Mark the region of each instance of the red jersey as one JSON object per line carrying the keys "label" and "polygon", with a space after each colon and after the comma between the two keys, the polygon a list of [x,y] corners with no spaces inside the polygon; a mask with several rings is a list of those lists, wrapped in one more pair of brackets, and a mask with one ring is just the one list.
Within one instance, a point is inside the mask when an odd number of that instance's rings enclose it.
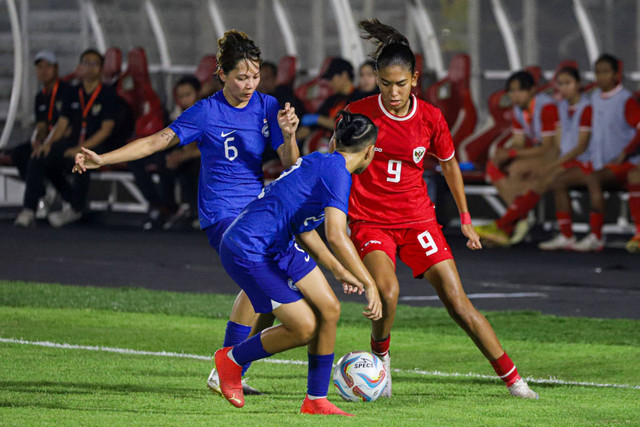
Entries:
{"label": "red jersey", "polygon": [[434,206],[428,196],[426,183],[423,177],[425,155],[430,154],[443,161],[451,160],[455,153],[452,138],[445,120],[440,110],[412,95],[412,107],[409,113],[403,117],[395,116],[384,108],[381,95],[374,95],[350,104],[347,109],[354,113],[359,113],[371,118],[378,128],[378,134],[373,161],[362,174],[352,176],[353,181],[349,204],[349,217],[351,221],[367,221],[384,228],[402,228],[418,223],[435,220]]}

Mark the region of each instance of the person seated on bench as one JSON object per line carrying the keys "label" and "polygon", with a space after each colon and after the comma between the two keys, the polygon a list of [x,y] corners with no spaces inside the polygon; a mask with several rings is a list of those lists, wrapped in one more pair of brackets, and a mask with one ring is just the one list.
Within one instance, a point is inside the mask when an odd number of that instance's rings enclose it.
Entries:
{"label": "person seated on bench", "polygon": [[[590,233],[574,246],[574,250],[586,252],[591,251],[600,251],[605,247],[602,232],[605,204],[604,189],[617,190],[628,188],[631,195],[629,203],[636,224],[640,215],[637,196],[640,180],[636,170],[640,160],[640,156],[637,152],[640,136],[640,105],[631,92],[621,84],[619,73],[621,62],[610,54],[603,54],[597,60],[595,66],[596,81],[598,86],[593,93],[591,99],[593,111],[591,154],[594,172],[589,176],[588,185],[591,200]],[[628,245],[630,249],[638,248],[631,240]]]}
{"label": "person seated on bench", "polygon": [[43,183],[45,178],[49,179],[64,200],[62,210],[50,213],[48,217],[50,224],[55,227],[61,227],[81,218],[85,203],[89,185],[89,175],[74,177],[72,184],[67,181],[67,175],[71,173],[76,153],[83,147],[104,152],[114,128],[117,102],[117,95],[115,89],[109,86],[103,86],[101,73],[104,60],[102,55],[94,49],[88,49],[81,54],[79,67],[82,78],[80,85],[71,87],[69,102],[63,102],[59,117],[49,136],[31,158],[28,168],[23,208],[14,223],[18,226],[27,227],[35,225],[34,211],[43,192]]}
{"label": "person seated on bench", "polygon": [[[506,83],[506,90],[513,105],[512,142],[511,148],[498,148],[493,157],[487,164],[487,173],[502,199],[510,206],[518,196],[522,196],[518,201],[518,212],[536,205],[540,197],[539,193],[531,188],[531,181],[539,176],[539,172],[558,157],[558,145],[556,139],[556,128],[558,121],[558,111],[554,100],[545,93],[536,94],[535,79],[528,71],[518,71],[510,76]],[[505,246],[510,245],[515,226],[510,220],[500,228],[496,223],[475,227],[478,234],[490,244]],[[528,230],[525,220],[522,227],[518,227],[518,232],[513,235],[513,242],[517,242],[525,236]]]}

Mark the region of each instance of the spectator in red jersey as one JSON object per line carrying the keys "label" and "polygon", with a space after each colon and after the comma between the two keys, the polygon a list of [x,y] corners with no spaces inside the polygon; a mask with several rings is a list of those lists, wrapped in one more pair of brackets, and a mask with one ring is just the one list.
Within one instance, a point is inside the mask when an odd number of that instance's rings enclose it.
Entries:
{"label": "spectator in red jersey", "polygon": [[[640,156],[636,153],[640,142],[640,105],[629,90],[623,87],[618,77],[620,61],[611,55],[603,54],[597,60],[595,66],[596,79],[598,87],[592,95],[593,121],[592,130],[591,155],[594,172],[589,176],[588,183],[592,210],[590,214],[590,233],[573,247],[574,251],[600,251],[605,247],[602,233],[605,203],[603,189],[620,189],[628,187],[631,196],[629,203],[636,225],[640,219],[640,202],[637,197],[640,190],[637,173],[633,171],[640,162]],[[631,249],[637,246],[633,239],[628,243]]]}
{"label": "spectator in red jersey", "polygon": [[[558,150],[556,139],[556,126],[558,122],[558,112],[553,98],[543,92],[536,95],[535,79],[528,71],[518,71],[510,76],[506,83],[506,89],[513,105],[512,141],[511,148],[498,148],[491,160],[487,164],[487,174],[505,202],[509,205],[520,195],[518,210],[528,210],[537,204],[540,195],[529,188],[531,179],[535,177],[538,172],[557,158]],[[475,228],[481,238],[492,244],[504,246],[521,241],[528,231],[527,221],[522,221],[522,225],[516,228],[512,222],[504,223],[500,229],[495,222]]]}
{"label": "spectator in red jersey", "polygon": [[[390,376],[390,334],[395,315],[400,285],[395,272],[396,255],[408,265],[416,278],[425,278],[431,283],[450,315],[463,329],[493,366],[498,376],[504,381],[512,395],[524,398],[538,398],[537,394],[521,379],[515,366],[503,349],[490,324],[473,306],[463,289],[451,251],[435,218],[435,209],[429,198],[423,175],[427,153],[437,158],[461,215],[462,232],[469,239],[467,245],[471,250],[481,249],[479,238],[472,225],[467,205],[461,173],[456,159],[451,135],[441,112],[429,104],[411,95],[411,88],[417,84],[418,73],[415,69],[415,57],[406,38],[391,27],[374,20],[359,22],[365,33],[364,37],[376,41],[379,46],[375,53],[378,85],[382,94],[351,103],[347,110],[369,116],[379,129],[376,154],[370,166],[360,175],[354,175],[350,199],[349,214],[351,238],[378,286],[383,304],[383,318],[372,322],[371,350],[382,359],[386,371]],[[382,396],[390,396],[392,390],[390,381]]]}
{"label": "spectator in red jersey", "polygon": [[577,68],[567,67],[560,70],[556,76],[556,84],[563,99],[557,106],[560,119],[558,132],[560,156],[546,165],[533,175],[524,194],[516,197],[503,216],[494,223],[487,226],[476,227],[480,233],[484,233],[486,240],[506,245],[517,243],[510,233],[515,227],[517,222],[524,219],[530,210],[535,207],[542,194],[550,188],[554,190],[558,220],[562,233],[551,240],[540,244],[540,248],[545,250],[572,249],[576,239],[572,236],[571,227],[570,202],[568,192],[569,187],[578,186],[586,186],[588,174],[592,171],[589,159],[588,147],[591,130],[591,107],[588,98],[581,95],[580,76]]}
{"label": "spectator in red jersey", "polygon": [[550,240],[541,243],[537,246],[543,250],[573,250],[576,242],[572,229],[571,204],[569,194],[569,187],[586,187],[589,174],[593,171],[590,159],[589,147],[591,134],[592,118],[592,109],[589,97],[581,93],[579,70],[572,67],[565,67],[556,74],[556,86],[561,99],[558,104],[558,108],[560,119],[560,157],[540,172],[542,176],[548,176],[549,188],[553,190],[557,222],[561,232]]}

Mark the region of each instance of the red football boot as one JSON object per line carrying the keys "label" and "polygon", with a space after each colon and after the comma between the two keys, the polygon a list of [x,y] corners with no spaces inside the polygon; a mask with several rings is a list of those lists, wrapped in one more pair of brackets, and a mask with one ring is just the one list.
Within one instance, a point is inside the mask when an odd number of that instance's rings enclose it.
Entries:
{"label": "red football boot", "polygon": [[233,347],[226,347],[216,351],[214,357],[215,363],[219,378],[220,388],[223,396],[234,406],[239,408],[244,406],[244,394],[241,380],[242,376],[242,367],[233,361],[228,357],[228,353]]}
{"label": "red football boot", "polygon": [[328,415],[355,416],[352,414],[346,413],[329,401],[326,397],[318,399],[312,400],[305,396],[300,412],[302,414]]}

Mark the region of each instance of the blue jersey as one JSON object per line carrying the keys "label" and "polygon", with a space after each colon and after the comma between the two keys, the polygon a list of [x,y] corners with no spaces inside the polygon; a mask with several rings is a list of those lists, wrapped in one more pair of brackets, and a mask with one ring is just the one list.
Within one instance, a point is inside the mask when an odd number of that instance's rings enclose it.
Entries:
{"label": "blue jersey", "polygon": [[280,108],[276,99],[271,96],[255,92],[244,108],[236,108],[230,105],[225,98],[221,90],[210,97],[199,101],[184,112],[169,126],[180,140],[180,146],[196,141],[201,153],[201,166],[199,180],[198,200],[200,223],[203,229],[225,218],[237,216],[247,204],[259,194],[263,187],[262,155],[268,141],[275,151],[283,142],[283,136],[277,121],[277,114]]}
{"label": "blue jersey", "polygon": [[271,259],[284,252],[292,246],[296,235],[315,229],[324,220],[324,208],[334,207],[348,214],[348,202],[351,185],[351,175],[347,169],[344,157],[340,153],[324,154],[315,152],[298,159],[296,164],[284,172],[277,180],[266,186],[261,194],[245,208],[224,234],[223,241],[231,251],[245,259],[255,261],[263,261]]}

